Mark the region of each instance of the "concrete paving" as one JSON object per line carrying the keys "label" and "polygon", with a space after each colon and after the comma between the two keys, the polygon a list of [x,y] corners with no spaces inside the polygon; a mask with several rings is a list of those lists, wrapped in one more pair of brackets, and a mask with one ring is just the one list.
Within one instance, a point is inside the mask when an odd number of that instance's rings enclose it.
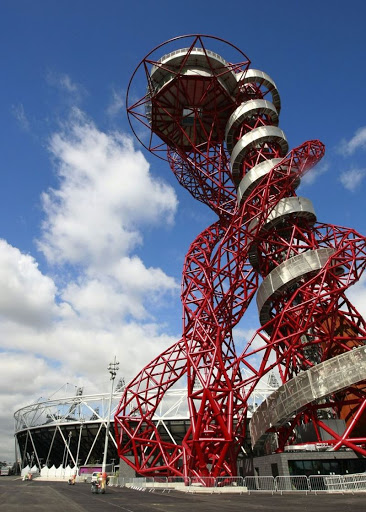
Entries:
{"label": "concrete paving", "polygon": [[344,512],[366,512],[366,494],[351,495],[353,494],[309,495],[292,493],[283,495],[242,494],[244,495],[190,494],[174,491],[169,493],[141,491],[123,488],[108,488],[106,494],[102,495],[91,494],[91,485],[81,483],[71,486],[64,482],[24,482],[13,477],[0,477],[0,512],[6,512],[143,512],[279,512],[333,512],[337,510]]}

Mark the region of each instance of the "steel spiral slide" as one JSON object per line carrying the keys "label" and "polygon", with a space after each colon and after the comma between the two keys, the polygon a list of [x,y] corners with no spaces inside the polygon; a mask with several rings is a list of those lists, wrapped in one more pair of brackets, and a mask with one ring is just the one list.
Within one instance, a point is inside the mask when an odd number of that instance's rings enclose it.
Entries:
{"label": "steel spiral slide", "polygon": [[[132,96],[131,84],[141,69],[147,82],[146,95],[127,107],[132,130],[137,134],[134,121],[140,122],[151,131],[145,147],[167,161],[178,180],[195,198],[209,206],[218,216],[217,221],[199,234],[190,247],[185,259],[182,278],[183,337],[144,368],[126,387],[115,417],[116,437],[120,456],[140,474],[207,477],[236,476],[238,455],[246,436],[248,400],[256,385],[270,370],[277,370],[282,386],[263,403],[253,415],[250,426],[253,447],[270,431],[276,434],[276,450],[281,451],[288,445],[301,441],[299,434],[306,427],[314,429],[314,443],[324,439],[323,430],[328,434],[327,442],[331,450],[346,446],[366,456],[365,407],[366,323],[344,294],[347,288],[359,279],[366,265],[366,239],[351,229],[318,223],[311,201],[295,194],[301,177],[323,157],[324,147],[320,141],[309,141],[289,152],[286,136],[278,126],[281,103],[276,85],[266,73],[251,68],[248,58],[230,43],[210,36],[193,35],[176,38],[156,48],[142,60],[129,86],[128,98]],[[183,379],[186,383],[190,425],[180,444],[162,437],[153,421],[153,416],[167,390]],[[232,330],[242,318],[255,294],[261,326],[240,355],[236,350]],[[209,48],[220,44],[231,55],[236,54],[237,63],[229,62]],[[345,426],[342,433],[333,426],[340,420]],[[337,379],[327,379],[329,367]],[[173,49],[161,57],[166,44]]]}

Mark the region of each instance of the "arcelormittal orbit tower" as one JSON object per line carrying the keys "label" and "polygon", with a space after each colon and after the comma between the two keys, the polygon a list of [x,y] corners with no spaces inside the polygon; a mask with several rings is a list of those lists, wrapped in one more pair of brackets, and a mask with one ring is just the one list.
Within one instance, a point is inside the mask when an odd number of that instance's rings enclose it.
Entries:
{"label": "arcelormittal orbit tower", "polygon": [[[258,382],[270,371],[276,371],[281,385],[253,414],[250,423],[251,442],[254,447],[270,436],[278,452],[301,441],[301,431],[313,431],[313,443],[324,442],[325,431],[327,448],[334,451],[347,447],[366,457],[366,323],[346,296],[346,289],[359,279],[366,266],[366,239],[352,229],[319,223],[311,201],[295,194],[302,176],[322,158],[325,146],[315,139],[289,151],[287,139],[279,125],[280,97],[274,81],[264,72],[250,67],[250,61],[238,48],[220,39],[209,36],[193,35],[176,38],[157,47],[144,58],[136,70],[129,86],[127,106],[131,126],[135,134],[141,133],[139,121],[149,130],[150,138],[143,140],[146,148],[166,160],[178,180],[196,199],[210,207],[217,215],[217,221],[200,233],[192,243],[185,258],[182,281],[183,337],[144,368],[126,387],[115,418],[116,434],[120,457],[126,461],[141,475],[165,475],[211,477],[236,475],[238,454],[246,437],[248,401]],[[153,416],[166,391],[179,381],[186,382],[190,426],[180,444],[162,437],[153,421]],[[260,327],[242,353],[237,353],[232,332],[256,295]],[[137,101],[131,86],[143,74],[146,94]]]}

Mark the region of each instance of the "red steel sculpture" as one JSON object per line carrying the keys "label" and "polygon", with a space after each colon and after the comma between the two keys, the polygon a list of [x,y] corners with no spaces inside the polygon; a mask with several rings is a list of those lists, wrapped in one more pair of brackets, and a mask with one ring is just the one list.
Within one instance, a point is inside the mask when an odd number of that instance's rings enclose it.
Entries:
{"label": "red steel sculpture", "polygon": [[[147,82],[146,95],[131,104],[131,82],[127,93],[127,106],[131,127],[136,135],[135,119],[150,129],[150,137],[144,145],[152,152],[167,160],[178,181],[198,200],[208,205],[218,216],[217,221],[197,236],[186,255],[182,279],[183,337],[144,368],[127,386],[115,417],[116,437],[120,456],[142,476],[159,475],[209,477],[237,475],[237,457],[246,436],[248,401],[259,380],[270,371],[277,370],[282,386],[253,413],[250,430],[253,447],[269,436],[276,440],[276,451],[283,451],[285,446],[301,442],[301,431],[312,431],[312,443],[326,443],[333,451],[346,446],[361,455],[366,456],[366,372],[366,323],[345,295],[347,288],[359,279],[366,266],[366,239],[354,230],[317,222],[312,203],[295,192],[302,176],[322,158],[325,146],[317,140],[307,142],[289,152],[285,134],[278,126],[280,98],[276,85],[266,73],[250,68],[250,61],[238,48],[220,39],[209,36],[193,35],[176,38],[157,47],[145,57],[133,75],[142,70]],[[180,444],[162,437],[153,421],[154,414],[166,391],[182,379],[186,381],[190,426]],[[242,318],[255,294],[261,326],[241,354],[236,353],[232,330]],[[228,62],[210,48],[219,44],[231,55],[236,54],[236,63]],[[170,45],[171,51],[162,56],[165,45]]]}

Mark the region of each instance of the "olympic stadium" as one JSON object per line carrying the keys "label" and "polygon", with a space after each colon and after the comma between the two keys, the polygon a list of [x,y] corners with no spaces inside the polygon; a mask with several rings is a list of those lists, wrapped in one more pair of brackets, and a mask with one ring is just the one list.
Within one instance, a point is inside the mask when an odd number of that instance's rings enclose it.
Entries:
{"label": "olympic stadium", "polygon": [[[58,397],[36,402],[20,409],[15,412],[16,459],[20,464],[21,469],[27,466],[40,468],[54,466],[58,468],[89,466],[101,464],[103,459],[110,393],[88,395],[83,393],[82,388],[78,388],[74,395],[68,395],[69,386],[65,385]],[[177,444],[181,442],[189,427],[190,423],[186,402],[186,389],[173,389],[167,392],[165,399],[161,404],[154,417],[154,422],[162,438]],[[107,459],[107,464],[113,467],[120,464],[114,432],[114,416],[123,392],[123,386],[117,385],[116,391],[112,395],[112,402]],[[252,396],[251,411],[255,411],[265,398],[274,392],[277,386],[276,380],[272,378],[269,383],[263,382]],[[136,476],[126,465],[120,468],[123,474]]]}
{"label": "olympic stadium", "polygon": [[[68,386],[64,385],[60,396],[31,404],[16,411],[14,415],[15,421],[16,459],[19,463],[21,469],[26,467],[49,468],[53,466],[57,468],[95,466],[101,465],[103,457],[110,393],[87,395],[79,387],[74,395],[67,394]],[[273,445],[273,439],[270,435],[253,451],[248,429],[248,436],[238,461],[238,474],[245,476],[249,474],[273,474],[274,464],[278,467],[278,474],[288,474],[289,467],[301,474],[306,471],[318,472],[321,467],[321,473],[331,472],[340,473],[366,471],[364,460],[357,458],[351,450],[338,452],[336,457],[326,452],[327,444],[318,444],[316,448],[306,444],[295,447],[283,454],[273,454],[277,446]],[[179,444],[187,433],[190,423],[187,407],[187,389],[172,389],[166,395],[154,417],[154,423],[163,439]],[[107,464],[113,469],[117,467],[121,476],[137,476],[138,475],[119,459],[114,432],[114,415],[118,407],[124,388],[117,386],[117,390],[112,395],[112,407],[107,457]],[[277,378],[272,374],[267,381],[263,381],[252,395],[249,410],[248,421],[258,422],[262,408],[268,404],[268,398],[279,392]]]}

